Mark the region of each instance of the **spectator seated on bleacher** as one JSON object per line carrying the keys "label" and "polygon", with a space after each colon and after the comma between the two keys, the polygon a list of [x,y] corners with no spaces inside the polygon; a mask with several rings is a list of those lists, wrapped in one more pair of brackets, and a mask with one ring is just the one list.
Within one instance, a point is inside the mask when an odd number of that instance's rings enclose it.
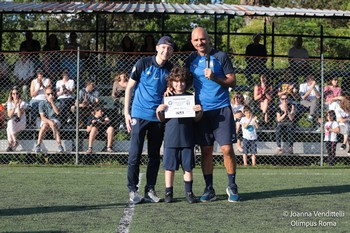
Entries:
{"label": "spectator seated on bleacher", "polygon": [[264,123],[265,123],[265,126],[268,126],[269,116],[269,107],[272,100],[273,89],[271,85],[268,82],[267,76],[265,74],[261,74],[259,77],[259,82],[254,87],[254,99],[258,104],[259,109],[262,111]]}
{"label": "spectator seated on bleacher", "polygon": [[266,73],[267,51],[265,45],[261,44],[260,43],[261,38],[261,34],[257,33],[255,34],[254,34],[252,38],[253,42],[246,47],[246,51],[245,52],[246,58],[245,58],[247,66],[246,65],[245,74],[246,78],[249,85],[251,88],[254,84],[254,81],[252,75],[253,74],[257,74]]}
{"label": "spectator seated on bleacher", "polygon": [[60,111],[59,107],[55,102],[53,89],[50,87],[48,87],[44,89],[45,100],[41,102],[40,101],[39,110],[41,121],[39,134],[35,150],[36,153],[40,153],[42,151],[41,146],[42,140],[43,140],[48,129],[52,129],[53,135],[58,145],[58,147],[57,151],[61,154],[64,150],[63,147],[61,143],[61,139],[59,130],[61,125],[59,119],[59,115]]}
{"label": "spectator seated on bleacher", "polygon": [[[93,111],[94,107],[100,103],[99,93],[95,88],[95,84],[93,80],[87,80],[86,83],[85,88],[81,89],[79,92],[78,96],[77,103],[79,114],[79,128],[85,128],[86,126],[87,121],[88,117],[90,117]],[[72,106],[71,111],[74,113],[76,110],[76,106]]]}
{"label": "spectator seated on bleacher", "polygon": [[18,144],[16,134],[26,128],[26,115],[25,110],[27,106],[26,102],[21,99],[21,95],[18,89],[17,88],[13,88],[10,93],[8,98],[7,105],[7,115],[9,119],[7,123],[7,132],[8,146],[6,152],[15,151],[16,148]]}
{"label": "spectator seated on bleacher", "polygon": [[[293,154],[293,135],[295,127],[294,121],[295,113],[295,108],[294,104],[290,103],[289,102],[288,95],[283,93],[280,97],[280,102],[277,109],[276,114],[276,119],[277,123],[276,130],[276,142],[277,146],[276,151],[276,155],[280,155],[284,153],[291,154]],[[283,137],[287,138],[287,145],[284,150],[283,148],[282,150],[282,141]]]}
{"label": "spectator seated on bleacher", "polygon": [[46,51],[43,55],[43,62],[45,69],[45,70],[49,76],[49,77],[54,84],[60,77],[61,59],[61,55],[59,43],[58,38],[55,34],[50,34],[47,39],[47,43],[43,46],[43,51]]}
{"label": "spectator seated on bleacher", "polygon": [[335,110],[335,108],[338,103],[339,99],[338,97],[340,97],[342,93],[342,89],[338,84],[338,77],[335,75],[333,75],[328,78],[327,84],[324,88],[324,95],[325,101],[324,99],[326,110]]}
{"label": "spectator seated on bleacher", "polygon": [[36,126],[36,121],[39,116],[39,109],[38,107],[40,103],[46,100],[45,96],[45,92],[44,89],[48,87],[51,87],[51,80],[47,78],[44,77],[44,73],[42,69],[38,69],[36,70],[37,76],[37,78],[33,79],[30,86],[30,96],[32,97],[29,104],[31,108],[30,113],[30,127],[35,128]]}
{"label": "spectator seated on bleacher", "polygon": [[320,97],[321,97],[320,90],[319,86],[316,83],[314,76],[312,74],[308,74],[306,78],[306,82],[302,83],[299,88],[299,92],[301,99],[301,100],[300,104],[309,109],[309,115],[307,116],[307,120],[313,123],[312,127],[317,127],[317,120],[316,111],[317,111],[319,107]]}
{"label": "spectator seated on bleacher", "polygon": [[111,126],[111,121],[109,117],[108,116],[104,114],[102,107],[98,106],[95,106],[94,109],[93,114],[89,117],[87,125],[87,133],[89,133],[88,145],[88,149],[86,153],[90,153],[89,154],[93,152],[93,143],[98,135],[102,135],[100,137],[104,135],[107,136],[107,142],[106,151],[111,153],[112,151],[113,153],[112,144],[113,146],[114,129],[112,125]]}
{"label": "spectator seated on bleacher", "polygon": [[298,83],[293,81],[293,77],[290,71],[288,69],[283,76],[282,80],[279,82],[278,86],[278,90],[277,94],[279,98],[283,95],[288,95],[289,104],[290,103],[297,104],[299,96],[298,97],[297,89],[299,85],[298,84]]}
{"label": "spectator seated on bleacher", "polygon": [[14,83],[17,87],[21,88],[21,86],[23,90],[22,96],[24,100],[28,101],[28,88],[30,85],[31,80],[34,78],[35,74],[35,66],[33,62],[29,59],[29,55],[25,53],[21,53],[20,55],[19,53],[19,60],[16,61],[14,65],[14,73],[13,71],[14,79]]}
{"label": "spectator seated on bleacher", "polygon": [[288,50],[289,66],[289,68],[293,74],[293,81],[297,82],[299,76],[301,76],[305,77],[310,71],[310,67],[307,60],[309,57],[308,51],[302,46],[303,44],[303,40],[301,36],[298,36],[295,42],[293,47]]}
{"label": "spectator seated on bleacher", "polygon": [[75,84],[73,79],[69,79],[69,71],[65,69],[62,73],[62,79],[57,81],[56,84],[57,97],[60,107],[62,110],[60,117],[62,124],[67,123],[71,123],[73,119],[73,116],[71,111],[70,110],[71,108],[74,104],[74,98],[73,93],[75,88]]}
{"label": "spectator seated on bleacher", "polygon": [[[334,111],[335,111],[337,121],[339,122],[340,130],[340,134],[344,135],[343,136],[343,141],[340,150],[345,150],[348,143],[349,126],[350,116],[350,97],[348,96],[341,96],[336,98],[341,102],[336,102]],[[349,148],[348,155],[350,152],[350,146]]]}
{"label": "spectator seated on bleacher", "polygon": [[126,129],[124,125],[124,110],[125,94],[125,90],[129,79],[129,75],[125,72],[124,72],[117,74],[114,80],[112,91],[112,95],[114,102],[114,107],[116,111],[117,115],[115,116],[118,124],[119,129]]}

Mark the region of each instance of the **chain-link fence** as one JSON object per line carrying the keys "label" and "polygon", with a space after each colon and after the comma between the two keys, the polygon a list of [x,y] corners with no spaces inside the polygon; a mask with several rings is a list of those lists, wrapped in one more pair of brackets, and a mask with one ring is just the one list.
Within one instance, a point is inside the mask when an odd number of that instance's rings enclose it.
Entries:
{"label": "chain-link fence", "polygon": [[[102,53],[91,51],[56,51],[37,54],[21,53],[8,53],[0,54],[0,82],[1,114],[0,163],[64,163],[73,164],[88,163],[127,164],[127,152],[130,145],[124,122],[123,110],[125,81],[137,60],[150,54],[130,53]],[[259,126],[257,130],[257,164],[290,165],[336,163],[349,163],[347,138],[348,130],[346,119],[350,113],[350,100],[346,99],[350,72],[349,61],[336,61],[316,59],[300,60],[289,60],[285,58],[269,58],[261,63],[262,58],[255,58],[248,60],[239,56],[231,57],[236,70],[237,86],[232,92],[232,104],[237,127],[241,117],[242,105],[249,105],[257,117]],[[52,85],[55,101],[60,110],[56,126],[58,131],[53,130],[48,126],[45,135],[38,135],[43,124],[40,118],[38,103],[45,100],[45,90],[41,87]],[[90,123],[93,110],[96,105],[103,107],[104,114],[110,120],[98,133],[95,140],[89,146],[89,135],[85,129]],[[336,137],[339,144],[324,143],[324,137],[330,138],[329,128],[337,129],[338,123],[340,130]],[[172,62],[181,66],[189,53],[175,53],[172,58]],[[324,130],[328,109],[336,111],[336,120]],[[238,157],[238,163],[242,164],[242,144],[238,143],[233,146]],[[215,145],[215,161],[221,164],[222,158],[219,147]],[[57,132],[59,133],[64,152],[58,153],[61,149],[58,144]],[[327,153],[326,144],[330,151],[335,151],[336,156]],[[43,139],[39,149],[37,145],[39,136]],[[112,134],[112,143],[107,140],[108,134]],[[147,142],[143,152],[147,154]],[[200,151],[196,146],[196,152]],[[308,80],[308,84],[303,84]]]}

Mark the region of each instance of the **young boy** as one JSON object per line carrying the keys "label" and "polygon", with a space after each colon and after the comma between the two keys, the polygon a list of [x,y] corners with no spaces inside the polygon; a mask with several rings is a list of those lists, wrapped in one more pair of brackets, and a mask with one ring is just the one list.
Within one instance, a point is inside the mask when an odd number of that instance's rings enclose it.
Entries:
{"label": "young boy", "polygon": [[105,132],[107,136],[107,152],[113,152],[112,146],[114,134],[114,130],[113,126],[110,125],[111,122],[108,116],[104,115],[103,112],[102,108],[100,106],[96,106],[94,109],[93,117],[92,115],[88,120],[87,129],[86,129],[89,134],[88,147],[87,153],[91,154],[93,150],[92,151],[92,146],[95,139],[99,132]]}
{"label": "young boy", "polygon": [[[175,118],[165,119],[164,111],[169,107],[165,103],[158,106],[156,111],[157,117],[161,122],[165,122],[164,148],[163,163],[163,167],[165,170],[165,182],[166,186],[165,193],[165,202],[169,203],[173,201],[173,187],[175,171],[179,169],[180,163],[184,172],[183,179],[184,177],[186,200],[190,203],[194,203],[198,201],[192,191],[192,187],[193,179],[192,170],[194,167],[195,162],[194,153],[194,122],[199,120],[202,116],[202,109],[200,105],[196,105],[192,108],[196,113],[195,118]],[[190,86],[185,69],[176,67],[171,70],[167,80],[168,89],[173,90],[174,95],[192,95],[184,90]]]}
{"label": "young boy", "polygon": [[252,166],[255,166],[256,164],[257,145],[256,144],[257,136],[256,129],[258,129],[259,128],[257,118],[256,116],[253,116],[251,109],[249,106],[245,106],[243,110],[243,112],[245,116],[241,118],[240,123],[242,127],[243,137],[243,158],[244,166],[248,166],[247,155],[251,153],[252,161]]}

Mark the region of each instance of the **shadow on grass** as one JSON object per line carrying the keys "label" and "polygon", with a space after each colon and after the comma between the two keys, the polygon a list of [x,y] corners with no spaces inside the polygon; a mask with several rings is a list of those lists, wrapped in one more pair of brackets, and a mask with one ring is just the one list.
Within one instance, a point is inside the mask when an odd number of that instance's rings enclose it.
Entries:
{"label": "shadow on grass", "polygon": [[[241,199],[241,201],[245,201],[254,200],[274,198],[281,197],[305,196],[318,195],[328,195],[333,194],[350,193],[350,185],[340,185],[336,186],[313,187],[290,189],[275,190],[260,192],[256,192],[240,193]],[[222,200],[227,199],[227,195],[217,195],[218,200]]]}
{"label": "shadow on grass", "polygon": [[21,208],[5,209],[1,209],[0,212],[0,216],[18,216],[22,215],[43,214],[47,213],[64,212],[70,212],[87,211],[92,210],[107,209],[120,207],[125,208],[125,203],[119,203],[121,204],[116,204],[94,205],[90,205],[78,206],[74,205],[62,206],[55,206],[37,207]]}
{"label": "shadow on grass", "polygon": [[[275,190],[260,192],[256,192],[242,193],[241,196],[243,200],[244,201],[262,199],[264,199],[282,197],[304,196],[319,195],[341,194],[342,193],[350,193],[350,185],[335,185],[337,186],[332,186],[312,187],[289,189]],[[227,198],[226,196],[222,198]]]}

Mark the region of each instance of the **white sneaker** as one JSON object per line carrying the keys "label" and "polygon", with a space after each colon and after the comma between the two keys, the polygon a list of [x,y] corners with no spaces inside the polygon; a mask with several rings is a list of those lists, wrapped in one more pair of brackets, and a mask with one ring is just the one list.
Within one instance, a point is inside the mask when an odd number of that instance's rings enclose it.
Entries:
{"label": "white sneaker", "polygon": [[155,191],[155,190],[152,189],[148,191],[145,195],[145,199],[150,202],[155,203],[157,203],[161,201],[161,198],[158,197]]}
{"label": "white sneaker", "polygon": [[143,201],[145,199],[136,191],[134,191],[129,192],[129,201],[134,204],[137,204]]}

